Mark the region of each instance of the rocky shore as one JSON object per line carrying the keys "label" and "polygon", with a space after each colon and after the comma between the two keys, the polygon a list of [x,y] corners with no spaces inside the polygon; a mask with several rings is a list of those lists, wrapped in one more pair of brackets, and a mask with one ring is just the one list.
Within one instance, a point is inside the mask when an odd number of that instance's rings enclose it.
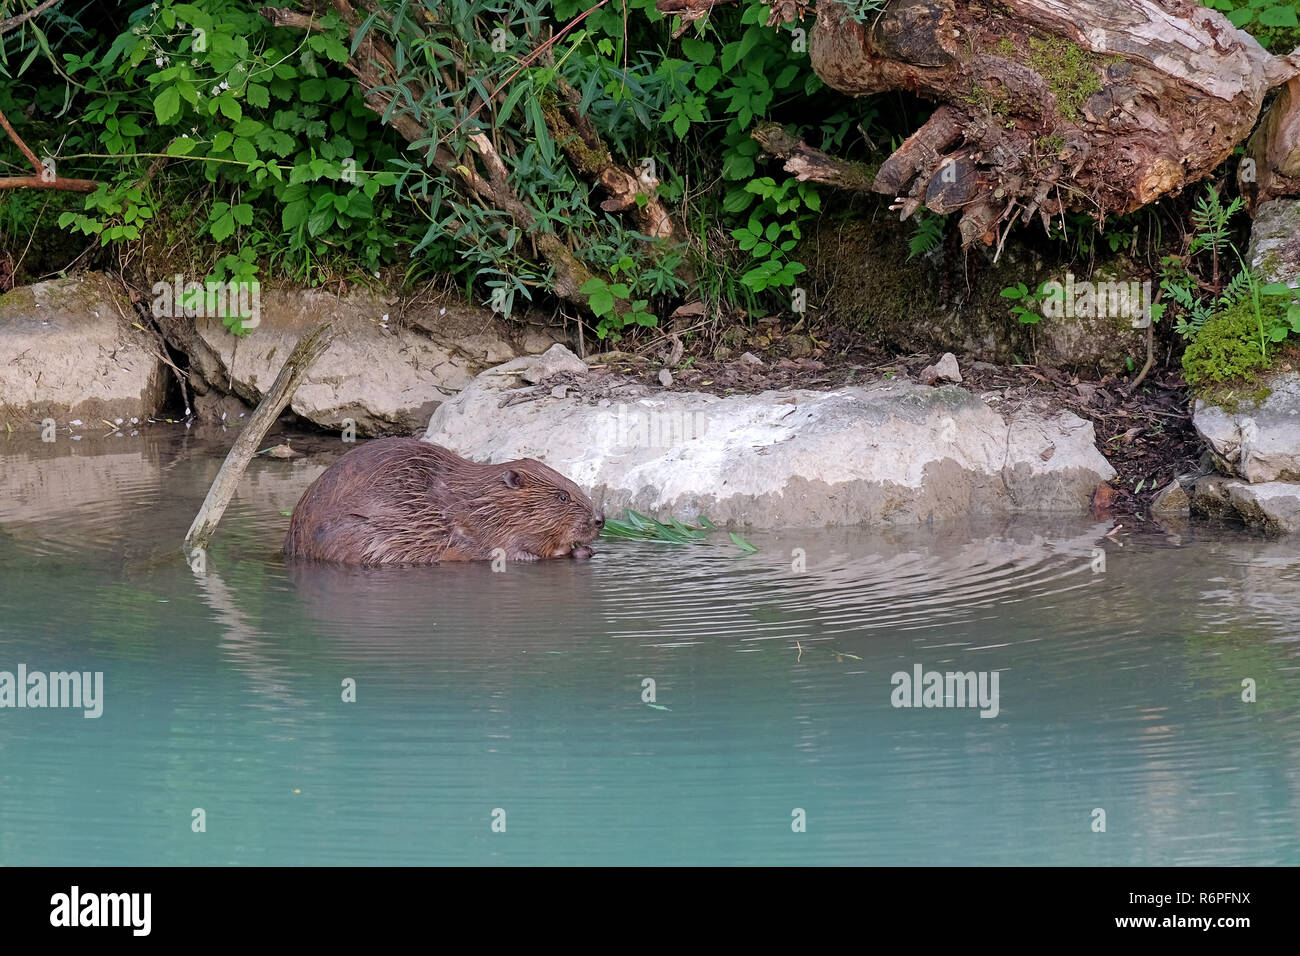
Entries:
{"label": "rocky shore", "polygon": [[578,358],[575,338],[559,325],[509,323],[460,301],[411,304],[371,292],[263,291],[259,326],[246,337],[233,336],[218,318],[152,318],[140,296],[109,276],[89,274],[16,289],[0,297],[0,426],[12,433],[140,428],[161,417],[233,427],[262,397],[300,333],[328,314],[341,332],[292,400],[298,423],[361,436],[420,433],[473,459],[537,457],[575,478],[613,511],[623,508],[758,527],[924,522],[971,514],[1084,513],[1170,519],[1192,514],[1236,518],[1269,533],[1300,532],[1300,372],[1282,370],[1269,380],[1264,400],[1227,410],[1199,402],[1188,411],[1174,386],[1153,381],[1147,406],[1135,409],[1113,374],[1090,382],[1048,366],[1001,366],[942,355],[898,357],[869,364],[856,357],[761,357],[747,350],[726,361],[687,362],[614,353]]}

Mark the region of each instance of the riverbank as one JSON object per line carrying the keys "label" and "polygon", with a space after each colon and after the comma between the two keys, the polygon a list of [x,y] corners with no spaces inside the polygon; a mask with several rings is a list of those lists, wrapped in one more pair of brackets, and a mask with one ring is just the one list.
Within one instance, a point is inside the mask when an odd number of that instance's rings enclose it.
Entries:
{"label": "riverbank", "polygon": [[[992,363],[967,355],[892,355],[838,329],[795,318],[713,328],[710,335],[693,335],[679,323],[628,341],[627,350],[602,352],[515,383],[500,397],[501,409],[540,396],[584,402],[705,402],[716,416],[734,399],[769,394],[765,404],[789,407],[840,392],[891,396],[858,424],[832,413],[844,433],[833,455],[842,461],[857,455],[856,428],[869,440],[883,420],[904,422],[897,409],[938,402],[968,409],[972,430],[959,441],[958,470],[980,475],[975,487],[925,475],[925,468],[948,469],[943,443],[953,441],[960,416],[931,415],[927,448],[912,418],[881,452],[899,471],[887,474],[866,459],[846,469],[812,470],[802,477],[827,484],[862,479],[911,488],[932,482],[924,508],[909,490],[904,507],[889,496],[858,512],[856,520],[914,520],[943,515],[932,504],[951,497],[951,506],[1002,507],[1083,510],[1137,527],[1156,515],[1186,515],[1194,483],[1215,469],[1191,416],[1192,398],[1178,370],[1158,363],[1134,389],[1134,372],[1067,370],[1043,363]],[[0,372],[0,414],[8,431],[50,429],[54,435],[147,427],[151,421],[173,420],[199,427],[236,427],[262,395],[302,328],[328,314],[344,331],[291,403],[290,426],[358,437],[417,432],[480,379],[556,345],[592,350],[573,323],[536,314],[514,324],[444,293],[411,300],[355,287],[338,294],[288,289],[263,292],[260,324],[245,337],[233,336],[218,317],[152,316],[147,299],[119,279],[93,273],[15,290],[0,298],[0,337],[12,358]],[[1028,475],[1055,473],[1049,498],[1009,481],[1015,428],[1026,424],[1040,447],[1015,449]],[[856,512],[841,501],[830,509],[780,512],[788,518],[838,523],[854,521]],[[1095,460],[1054,458],[1063,447],[1079,456],[1078,428],[1086,424]],[[534,441],[528,453],[544,458],[552,448]],[[494,450],[471,446],[457,449],[471,458]],[[772,491],[789,484],[789,474],[773,476]],[[628,489],[629,501],[660,500]],[[95,343],[95,349],[73,348],[79,336]],[[748,511],[733,516],[742,524],[754,520]],[[668,462],[680,475],[689,461]],[[579,448],[569,457],[590,460]]]}

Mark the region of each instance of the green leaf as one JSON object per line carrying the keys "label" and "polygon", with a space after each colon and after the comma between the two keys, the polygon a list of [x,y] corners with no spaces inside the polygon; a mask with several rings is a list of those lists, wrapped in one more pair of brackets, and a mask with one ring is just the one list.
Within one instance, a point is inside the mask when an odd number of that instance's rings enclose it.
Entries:
{"label": "green leaf", "polygon": [[178,137],[170,142],[167,148],[168,155],[177,156],[185,156],[192,153],[197,144],[195,140],[188,137]]}
{"label": "green leaf", "polygon": [[154,101],[154,110],[157,121],[164,124],[170,122],[178,116],[179,112],[180,96],[179,92],[175,86],[167,86]]}
{"label": "green leaf", "polygon": [[270,104],[270,100],[269,91],[265,85],[249,83],[245,90],[245,98],[250,105],[261,108],[268,108]]}
{"label": "green leaf", "polygon": [[335,223],[335,211],[332,205],[327,205],[313,212],[308,219],[307,228],[308,234],[312,236],[319,235]]}
{"label": "green leaf", "polygon": [[742,188],[734,188],[727,193],[724,199],[723,206],[725,212],[733,214],[743,211],[752,203],[754,198],[752,194]]}
{"label": "green leaf", "polygon": [[235,219],[228,210],[226,213],[218,217],[211,225],[211,233],[213,238],[218,241],[222,241],[232,235],[236,227]]}
{"label": "green leaf", "polygon": [[717,51],[712,43],[689,37],[685,37],[682,41],[682,51],[691,61],[702,66],[710,65]]}
{"label": "green leaf", "polygon": [[695,74],[694,83],[697,89],[702,92],[708,92],[715,88],[722,76],[721,72],[717,67],[711,66],[704,66]]}
{"label": "green leaf", "polygon": [[294,231],[306,221],[310,213],[311,204],[306,198],[290,202],[283,207],[282,214],[282,226],[287,231]]}
{"label": "green leaf", "polygon": [[1278,5],[1261,11],[1259,15],[1259,22],[1261,26],[1270,27],[1293,27],[1300,26],[1295,8],[1290,5]]}
{"label": "green leaf", "polygon": [[326,84],[324,80],[320,79],[311,79],[305,81],[299,85],[298,92],[299,97],[305,102],[318,102],[325,98],[326,92]]}
{"label": "green leaf", "polygon": [[759,549],[734,532],[728,532],[731,539],[744,553],[756,553]]}
{"label": "green leaf", "polygon": [[588,306],[593,313],[598,316],[607,315],[614,310],[614,297],[608,289],[603,289],[589,293]]}

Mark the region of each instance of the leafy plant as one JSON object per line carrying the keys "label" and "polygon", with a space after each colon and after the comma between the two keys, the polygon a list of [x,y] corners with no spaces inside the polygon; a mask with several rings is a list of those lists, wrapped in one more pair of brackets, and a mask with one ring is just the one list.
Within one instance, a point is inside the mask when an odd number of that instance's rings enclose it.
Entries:
{"label": "leafy plant", "polygon": [[1054,293],[1049,287],[1050,283],[1044,282],[1032,291],[1023,283],[1003,288],[1000,293],[1001,297],[1022,303],[1012,306],[1012,313],[1022,324],[1036,324],[1042,320],[1042,305],[1049,300]]}
{"label": "leafy plant", "polygon": [[915,229],[909,240],[909,260],[930,251],[941,243],[946,222],[946,217],[923,209],[914,216]]}

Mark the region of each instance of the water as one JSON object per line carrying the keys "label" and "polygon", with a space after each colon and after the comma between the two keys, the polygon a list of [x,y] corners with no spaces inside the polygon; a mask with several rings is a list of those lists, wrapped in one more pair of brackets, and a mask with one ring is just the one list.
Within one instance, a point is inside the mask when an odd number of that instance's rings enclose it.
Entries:
{"label": "water", "polygon": [[[752,533],[760,553],[745,556],[723,535],[694,547],[603,541],[593,561],[513,565],[502,575],[478,565],[369,571],[288,566],[278,551],[292,503],[335,452],[292,462],[256,458],[216,537],[205,574],[191,572],[177,549],[230,440],[158,431],[136,438],[0,444],[0,670],[102,671],[105,702],[98,720],[71,709],[0,709],[0,864],[129,864],[505,863],[1300,864],[1300,558],[1296,546],[1195,524],[1170,533],[1104,539],[1108,526],[1085,520],[1001,520],[906,529]],[[914,668],[998,674],[998,714],[984,719],[977,708],[894,708],[892,676]],[[1245,679],[1255,681],[1256,702],[1242,701]],[[504,811],[505,832],[493,832],[494,811]],[[346,680],[355,681],[355,702],[343,702]]]}

